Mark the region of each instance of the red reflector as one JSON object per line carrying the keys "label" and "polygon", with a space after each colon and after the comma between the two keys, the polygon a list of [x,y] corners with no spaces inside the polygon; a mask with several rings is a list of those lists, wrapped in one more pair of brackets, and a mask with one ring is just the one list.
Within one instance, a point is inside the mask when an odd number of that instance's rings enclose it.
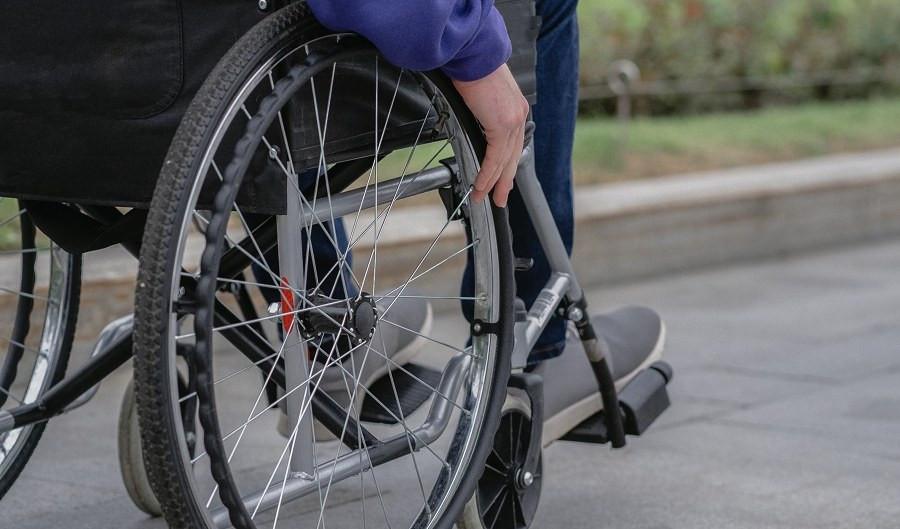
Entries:
{"label": "red reflector", "polygon": [[282,322],[285,333],[288,334],[291,330],[295,316],[294,299],[293,293],[286,277],[281,277],[281,296]]}

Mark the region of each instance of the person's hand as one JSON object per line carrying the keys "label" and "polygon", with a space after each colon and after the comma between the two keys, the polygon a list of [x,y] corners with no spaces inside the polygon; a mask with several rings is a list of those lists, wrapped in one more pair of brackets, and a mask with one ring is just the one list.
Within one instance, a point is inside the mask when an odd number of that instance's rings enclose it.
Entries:
{"label": "person's hand", "polygon": [[500,207],[506,207],[509,193],[512,189],[518,163],[523,148],[525,123],[529,110],[529,105],[519,88],[509,68],[505,64],[487,76],[475,81],[452,81],[466,104],[483,127],[487,143],[486,154],[474,184],[475,188],[471,196],[476,202],[480,202],[493,190],[492,196],[495,204]]}

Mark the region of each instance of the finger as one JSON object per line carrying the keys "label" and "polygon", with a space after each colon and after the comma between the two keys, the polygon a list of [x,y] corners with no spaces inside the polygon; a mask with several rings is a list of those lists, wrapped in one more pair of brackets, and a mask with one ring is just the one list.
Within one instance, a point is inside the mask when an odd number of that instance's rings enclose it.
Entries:
{"label": "finger", "polygon": [[478,175],[477,175],[474,183],[475,189],[472,194],[472,198],[477,202],[481,202],[488,194],[496,181],[501,175],[506,155],[507,145],[509,141],[508,132],[505,138],[496,138],[496,135],[489,136],[485,157]]}
{"label": "finger", "polygon": [[501,179],[512,157],[514,151],[511,143],[504,146],[504,152],[501,163],[499,165],[496,172],[492,177],[485,194],[489,194],[493,195],[493,191],[498,183]]}
{"label": "finger", "polygon": [[494,144],[489,143],[487,147],[485,156],[478,174],[475,179],[474,184],[474,189],[472,193],[472,198],[477,202],[481,202],[487,194],[490,189],[491,181],[498,168],[502,154],[501,149]]}
{"label": "finger", "polygon": [[519,161],[524,143],[524,126],[512,136],[514,140],[510,152],[510,156],[495,186],[492,195],[494,203],[499,207],[506,207],[508,200],[508,196],[513,187]]}
{"label": "finger", "polygon": [[[510,131],[506,130],[499,134],[497,133],[488,134],[486,138],[488,143],[487,148],[491,154],[489,166],[482,165],[481,171],[476,179],[476,188],[485,193],[489,192],[492,186],[496,181],[501,173],[508,156],[507,152],[511,137]],[[487,153],[484,159],[488,159]]]}
{"label": "finger", "polygon": [[502,204],[497,202],[497,198],[504,196],[508,191],[498,191],[497,187],[504,187],[509,186],[509,182],[507,181],[506,184],[501,185],[505,180],[510,180],[515,176],[515,169],[513,169],[511,177],[510,174],[509,168],[512,163],[514,168],[515,166],[513,160],[515,157],[515,144],[510,144],[506,151],[506,156],[504,156],[503,165],[497,175],[497,179],[491,186],[491,195],[494,199],[494,203],[501,207],[505,206],[505,202]]}

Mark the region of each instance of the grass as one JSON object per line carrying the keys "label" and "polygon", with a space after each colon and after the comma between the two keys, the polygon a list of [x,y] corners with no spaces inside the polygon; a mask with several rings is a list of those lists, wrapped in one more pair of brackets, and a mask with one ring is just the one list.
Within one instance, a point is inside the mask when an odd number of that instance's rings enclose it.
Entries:
{"label": "grass", "polygon": [[577,126],[574,159],[575,183],[584,184],[663,176],[683,172],[803,158],[842,152],[900,146],[900,98],[866,101],[816,103],[794,107],[770,108],[754,112],[714,114],[697,116],[641,118],[629,124],[626,132],[615,120],[608,118],[580,118]]}

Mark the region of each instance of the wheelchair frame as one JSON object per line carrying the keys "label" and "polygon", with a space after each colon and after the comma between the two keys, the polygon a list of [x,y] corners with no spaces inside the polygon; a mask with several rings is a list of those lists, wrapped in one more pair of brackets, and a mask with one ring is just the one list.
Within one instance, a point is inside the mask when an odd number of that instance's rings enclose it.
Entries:
{"label": "wheelchair frame", "polygon": [[[526,320],[516,323],[513,370],[521,370],[526,366],[528,353],[553,315],[560,314],[576,323],[601,388],[605,409],[617,409],[616,392],[600,346],[591,328],[586,302],[534,170],[532,148],[530,141],[523,152],[516,178],[516,182],[551,267],[551,275],[539,297],[528,311]],[[128,361],[132,354],[131,331],[134,318],[126,316],[108,324],[99,336],[88,362],[46,391],[36,402],[0,412],[0,433],[42,421],[84,405],[96,392],[97,386],[103,379]],[[380,186],[378,196],[370,193],[363,205],[370,207],[382,196],[409,196],[446,186],[454,177],[448,167],[441,167],[430,170],[417,179],[413,185],[399,189],[399,182],[387,183]],[[624,446],[624,433],[620,415],[608,414],[610,421],[607,425],[614,447]],[[316,411],[327,415],[326,421],[344,422],[346,412],[341,412],[322,399]],[[354,202],[348,200],[346,204],[336,203],[331,206],[336,214],[346,214],[355,210]],[[259,349],[252,339],[246,339],[246,346],[255,351],[254,357],[263,359],[268,353]],[[472,327],[473,334],[486,333],[486,322],[475,321]],[[310,211],[304,214],[310,219],[324,212],[325,205],[322,212]],[[447,419],[439,414],[435,418],[438,425]],[[278,227],[269,225],[267,230],[276,231]]]}
{"label": "wheelchair frame", "polygon": [[[602,348],[591,325],[583,290],[577,279],[535,172],[531,139],[533,125],[528,127],[526,143],[515,180],[551,268],[551,274],[539,296],[521,320],[514,324],[515,343],[512,358],[513,374],[519,374],[526,366],[528,354],[552,316],[562,316],[574,323],[596,377],[605,410],[619,410],[616,387]],[[45,421],[84,405],[93,398],[102,380],[132,357],[133,316],[129,315],[109,323],[100,334],[87,362],[48,389],[34,402],[0,412],[0,434],[20,427]],[[346,203],[337,202],[307,211],[298,210],[298,200],[288,200],[287,212],[260,226],[259,237],[289,242],[279,246],[282,268],[292,284],[301,284],[296,261],[286,257],[297,250],[290,246],[295,221],[287,222],[293,216],[310,221],[328,210],[335,216],[354,212],[361,202],[365,209],[388,197],[405,197],[445,187],[455,181],[452,167],[440,166],[423,172],[413,183],[402,186],[395,180],[382,183],[375,194],[347,193]],[[330,429],[346,425],[344,443],[352,450],[368,445],[369,462],[362,462],[358,457],[347,457],[323,475],[320,470],[318,477],[338,481],[406,454],[414,449],[407,434],[381,441],[331,400],[315,394],[311,396],[313,411],[300,426],[311,436],[313,417]],[[271,491],[249,499],[263,508],[313,491],[317,485],[302,477],[314,468],[311,454],[300,449],[293,467],[302,478],[291,481],[282,491]],[[430,443],[441,435],[450,419],[450,404],[444,403],[432,407],[425,422],[413,435],[419,442]],[[449,375],[441,379],[440,392],[447,395],[457,395],[468,363],[466,357],[456,357],[448,364]],[[241,352],[253,362],[272,356],[271,352],[247,331],[234,329],[232,338],[242,344]],[[606,434],[613,447],[624,447],[626,430],[621,413],[605,413],[604,417]],[[286,359],[286,370],[301,378],[308,377],[306,362],[291,362]],[[492,322],[476,320],[471,323],[472,336],[493,332]],[[510,381],[512,386],[533,388],[541,383],[521,374]],[[212,515],[218,526],[228,525],[228,511],[222,508]],[[532,398],[535,422],[539,426],[541,414],[540,400]],[[288,417],[299,422],[300,411],[288,400]],[[299,193],[297,182],[287,181],[287,194]],[[124,243],[124,248],[137,258],[137,245]],[[222,266],[227,271],[229,264],[226,254]],[[219,318],[228,318],[227,312],[217,312]]]}

